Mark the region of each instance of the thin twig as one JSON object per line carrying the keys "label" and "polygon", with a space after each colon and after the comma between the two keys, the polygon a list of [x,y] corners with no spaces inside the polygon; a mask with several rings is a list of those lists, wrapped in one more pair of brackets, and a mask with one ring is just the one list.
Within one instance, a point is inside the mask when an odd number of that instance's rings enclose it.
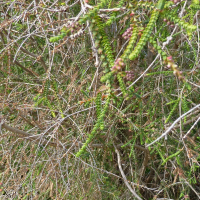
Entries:
{"label": "thin twig", "polygon": [[2,124],[2,128],[5,128],[6,130],[11,131],[11,132],[21,136],[23,138],[33,141],[37,143],[42,143],[42,145],[47,145],[57,147],[59,144],[46,140],[39,135],[37,136],[38,135],[33,135],[24,131],[20,130],[16,128],[11,127],[4,123]]}
{"label": "thin twig", "polygon": [[200,104],[197,105],[184,114],[179,117],[179,118],[175,120],[173,124],[169,127],[167,131],[166,131],[159,137],[151,143],[147,145],[146,144],[146,148],[147,148],[152,145],[154,144],[167,135],[171,130],[171,128],[172,130],[177,122],[178,122],[184,117],[188,114],[191,113],[191,112],[199,107],[200,107]]}
{"label": "thin twig", "polygon": [[136,198],[139,200],[142,200],[136,193],[129,184],[125,175],[122,169],[121,163],[120,156],[119,152],[114,144],[112,145],[114,145],[116,154],[117,154],[118,164],[119,169],[124,181],[124,182],[130,191],[134,196]]}

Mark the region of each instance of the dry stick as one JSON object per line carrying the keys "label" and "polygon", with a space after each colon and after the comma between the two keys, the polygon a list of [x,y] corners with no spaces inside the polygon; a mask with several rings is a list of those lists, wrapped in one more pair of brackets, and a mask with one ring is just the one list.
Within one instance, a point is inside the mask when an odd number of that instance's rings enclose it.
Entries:
{"label": "dry stick", "polygon": [[124,181],[124,182],[130,191],[138,200],[142,200],[135,192],[129,184],[124,173],[122,169],[121,163],[120,156],[119,152],[114,144],[112,145],[114,145],[116,154],[117,154],[118,164],[119,169]]}
{"label": "dry stick", "polygon": [[[154,60],[145,70],[133,83],[129,85],[126,89],[128,89],[141,79],[144,75],[153,65],[159,56],[159,53]],[[118,94],[117,97],[121,95],[122,93],[122,92]]]}
{"label": "dry stick", "polygon": [[[1,123],[0,130],[1,132],[1,127],[6,129],[7,130],[19,135],[23,135],[21,136],[29,140],[33,141],[37,143],[41,142],[40,141],[36,141],[37,139],[41,139],[41,136],[39,135],[34,135],[18,129],[16,128],[11,127],[4,123]],[[44,145],[47,145],[55,147],[62,147],[62,148],[64,147],[60,144],[54,142],[46,141],[42,141]],[[141,146],[135,144],[134,147],[143,151],[145,151],[145,155],[147,150],[147,149]],[[89,146],[99,148],[101,148],[105,145],[101,144],[90,144]],[[117,147],[120,147],[124,145],[124,144],[120,143],[122,144],[118,144]],[[77,142],[81,145],[83,145],[83,143],[79,142]],[[67,145],[66,148],[67,148],[71,145]],[[1,122],[1,117],[0,120]]]}
{"label": "dry stick", "polygon": [[[43,59],[42,58],[42,57],[30,52],[24,48],[22,47],[20,47],[20,50],[29,55],[36,58],[37,60],[38,58],[38,63],[39,61],[47,72],[47,70],[48,69]],[[17,46],[19,46],[18,43]]]}
{"label": "dry stick", "polygon": [[[134,147],[140,150],[148,153],[148,149],[145,148],[136,144],[135,143]],[[101,148],[106,145],[103,144],[91,144],[88,146],[94,147]],[[120,148],[120,147],[124,145],[125,144],[122,143],[115,145]],[[82,143],[80,142],[78,143],[82,145]]]}
{"label": "dry stick", "polygon": [[[19,50],[20,50],[29,55],[39,60],[37,61],[40,62],[44,68],[46,72],[48,68],[47,67],[43,59],[42,58],[42,57],[30,52],[21,46]],[[4,28],[4,31],[7,37],[8,36],[12,41],[13,39],[8,33]],[[16,41],[15,43],[18,48],[19,46],[17,42]],[[15,57],[14,59],[16,59]],[[15,60],[14,61],[15,63]]]}
{"label": "dry stick", "polygon": [[200,107],[200,104],[197,105],[184,114],[179,117],[179,118],[175,120],[173,124],[169,127],[167,131],[166,131],[159,137],[151,143],[147,145],[146,144],[146,148],[147,148],[157,142],[168,134],[171,130],[171,128],[172,130],[177,122],[178,122],[184,117],[188,114],[191,113],[191,112],[199,107]]}
{"label": "dry stick", "polygon": [[21,68],[27,72],[31,75],[38,78],[40,76],[35,72],[34,72],[31,70],[23,66],[16,60],[15,60],[13,64],[15,64],[19,66]]}
{"label": "dry stick", "polygon": [[[126,10],[128,9],[125,7],[120,7],[122,8],[118,8],[104,9],[99,9],[99,12],[116,12]],[[94,9],[94,6],[88,5],[90,4],[85,3],[85,6],[90,9]]]}
{"label": "dry stick", "polygon": [[[189,120],[182,124],[184,126],[192,123],[200,117],[200,115],[198,115],[193,118]],[[176,129],[180,127],[180,124],[178,124],[172,128]]]}
{"label": "dry stick", "polygon": [[[29,140],[33,141],[37,143],[43,142],[43,145],[56,147],[60,147],[63,148],[63,146],[61,144],[48,141],[47,142],[44,138],[42,142],[41,139],[41,137],[36,135],[33,135],[24,131],[11,127],[4,123],[3,124],[3,120],[0,115],[0,122],[2,122],[0,128],[0,132],[1,130],[1,128],[5,128],[5,129],[14,133],[22,136],[22,138],[25,138]],[[122,175],[123,179],[125,183],[129,189],[134,195],[134,196],[140,200],[142,200],[133,190],[129,184],[122,169],[121,164],[120,158],[118,150],[117,150],[115,145],[114,145],[118,158],[118,163],[120,171]],[[145,151],[145,158],[143,164],[143,168],[142,172],[144,172],[144,168],[145,169],[148,162],[148,157],[149,155],[147,149],[138,145],[135,144],[134,146],[139,149],[143,151]],[[98,144],[92,144],[89,146],[96,147],[101,147],[104,145]],[[118,144],[119,147],[123,146],[125,144]],[[82,145],[83,145],[83,143],[79,143]]]}
{"label": "dry stick", "polygon": [[199,121],[200,119],[200,115],[198,118],[192,126],[184,136],[183,139],[186,139],[188,135],[189,135],[191,131],[194,127]]}
{"label": "dry stick", "polygon": [[[149,159],[150,156],[148,148],[143,148],[145,149],[144,152],[144,158],[140,172],[140,177],[142,178],[145,172]],[[135,147],[137,148],[136,145]]]}
{"label": "dry stick", "polygon": [[22,138],[27,138],[25,139],[31,140],[37,143],[43,142],[42,146],[43,145],[47,145],[56,147],[58,146],[62,146],[58,144],[53,142],[47,141],[44,139],[41,141],[41,136],[33,135],[21,130],[11,127],[4,123],[0,126],[3,128],[5,128],[5,129],[14,133],[22,136]]}

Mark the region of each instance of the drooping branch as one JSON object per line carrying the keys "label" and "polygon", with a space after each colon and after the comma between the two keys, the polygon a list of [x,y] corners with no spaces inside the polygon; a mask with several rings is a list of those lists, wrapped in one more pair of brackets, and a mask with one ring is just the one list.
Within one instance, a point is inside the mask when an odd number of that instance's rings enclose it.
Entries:
{"label": "drooping branch", "polygon": [[59,144],[52,142],[51,142],[46,139],[42,138],[42,136],[40,135],[33,135],[24,131],[20,130],[16,128],[11,127],[4,123],[0,126],[3,128],[13,133],[17,134],[18,137],[27,139],[35,142],[39,144],[41,144],[45,146],[47,145],[55,147],[59,146]]}

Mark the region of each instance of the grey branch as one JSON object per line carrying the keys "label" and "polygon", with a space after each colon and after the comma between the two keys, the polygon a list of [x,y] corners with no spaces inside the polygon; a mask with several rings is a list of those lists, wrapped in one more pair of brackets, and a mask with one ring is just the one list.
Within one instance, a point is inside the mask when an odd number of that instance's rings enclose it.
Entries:
{"label": "grey branch", "polygon": [[200,104],[197,105],[188,111],[184,114],[179,117],[179,118],[175,120],[173,124],[166,130],[168,131],[166,131],[159,137],[151,143],[147,145],[146,144],[146,148],[147,148],[152,145],[154,144],[167,135],[174,127],[176,123],[177,123],[184,117],[190,113],[194,110],[198,108],[199,106],[200,108]]}
{"label": "grey branch", "polygon": [[118,166],[121,174],[123,178],[124,182],[130,191],[134,196],[136,198],[139,200],[142,200],[136,193],[129,184],[124,173],[122,169],[121,163],[120,156],[119,152],[114,144],[113,144],[115,148],[115,151],[117,155],[118,162]]}

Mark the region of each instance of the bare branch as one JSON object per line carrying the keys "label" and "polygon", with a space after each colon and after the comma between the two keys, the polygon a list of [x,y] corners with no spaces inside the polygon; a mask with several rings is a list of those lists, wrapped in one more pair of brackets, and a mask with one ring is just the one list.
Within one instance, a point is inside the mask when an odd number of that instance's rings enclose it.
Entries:
{"label": "bare branch", "polygon": [[136,198],[139,200],[142,200],[136,193],[129,184],[125,175],[122,168],[121,163],[120,156],[119,152],[114,144],[112,145],[114,145],[116,154],[117,154],[118,164],[119,169],[124,181],[124,182],[130,191],[134,196]]}

